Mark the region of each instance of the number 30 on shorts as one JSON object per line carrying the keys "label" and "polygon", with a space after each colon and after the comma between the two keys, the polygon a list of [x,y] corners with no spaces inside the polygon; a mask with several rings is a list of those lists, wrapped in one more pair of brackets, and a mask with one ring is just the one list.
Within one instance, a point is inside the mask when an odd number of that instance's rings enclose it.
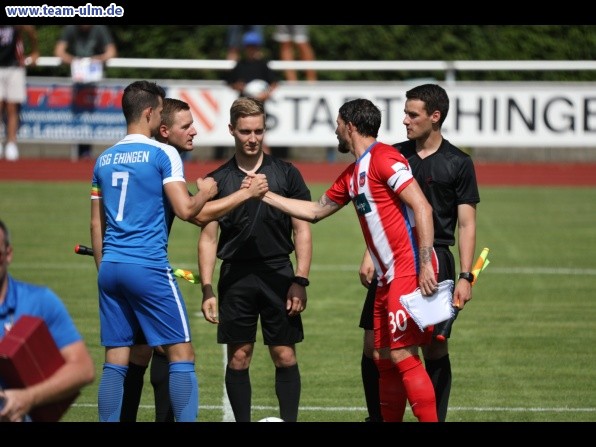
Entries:
{"label": "number 30 on shorts", "polygon": [[394,313],[389,312],[389,322],[391,333],[393,336],[398,328],[400,331],[404,331],[407,326],[407,316],[404,310],[401,309]]}

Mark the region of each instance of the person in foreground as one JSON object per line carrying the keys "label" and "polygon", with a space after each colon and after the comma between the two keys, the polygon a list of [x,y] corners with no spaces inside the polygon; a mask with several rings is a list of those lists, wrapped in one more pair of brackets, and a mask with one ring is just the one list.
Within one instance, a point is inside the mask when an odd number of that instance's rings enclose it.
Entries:
{"label": "person in foreground", "polygon": [[[287,422],[297,422],[301,389],[301,378],[298,365],[295,345],[304,339],[301,314],[306,308],[308,279],[312,254],[312,241],[309,223],[289,216],[265,204],[260,200],[250,200],[226,215],[203,226],[198,245],[199,268],[203,290],[203,315],[208,322],[217,324],[217,343],[227,344],[227,364],[224,382],[236,422],[251,422],[251,385],[249,371],[256,339],[258,321],[260,316],[264,343],[268,348],[275,367],[275,389],[280,409],[280,418]],[[310,201],[310,193],[300,173],[292,164],[264,153],[262,144],[265,133],[265,109],[262,101],[249,97],[240,97],[231,105],[229,131],[235,142],[235,155],[211,174],[218,181],[219,191],[215,197],[220,200],[238,189],[246,175],[265,174],[270,189],[284,196]],[[222,261],[217,289],[219,297],[219,316],[216,296],[211,285],[217,257]],[[296,266],[294,271],[290,256],[295,250]]]}
{"label": "person in foreground", "polygon": [[148,81],[134,81],[123,90],[122,107],[127,125],[127,134],[124,139],[107,149],[98,157],[94,166],[91,195],[91,238],[98,275],[99,303],[101,342],[105,349],[105,361],[98,392],[99,421],[120,421],[124,380],[128,369],[131,346],[135,344],[135,337],[141,330],[150,346],[163,346],[169,363],[169,381],[170,399],[176,422],[195,422],[198,416],[199,392],[188,314],[182,294],[172,272],[167,251],[169,232],[174,216],[190,222],[199,212],[205,203],[217,193],[217,185],[213,178],[196,179],[196,195],[189,195],[179,152],[173,147],[151,139],[159,130],[165,92],[159,85]]}
{"label": "person in foreground", "polygon": [[[408,140],[394,145],[408,160],[414,175],[433,209],[434,233],[434,245],[439,265],[438,281],[454,280],[453,303],[460,310],[472,297],[472,283],[474,279],[471,273],[476,245],[476,207],[480,200],[474,166],[471,157],[443,138],[441,130],[449,109],[449,96],[441,86],[433,84],[423,84],[406,92],[405,115],[403,123],[406,127]],[[443,423],[446,419],[451,388],[452,376],[447,339],[451,336],[451,320],[436,325],[431,343],[423,347],[424,363],[435,389],[438,419]],[[372,350],[372,306],[376,285],[371,279],[374,266],[367,252],[360,269],[360,280],[369,290],[363,307],[360,326],[365,329],[363,354],[361,367],[366,400],[370,421],[377,421],[380,410],[378,387],[378,370],[368,355]],[[457,281],[454,257],[449,247],[455,245],[455,233],[456,225],[458,234],[459,274]]]}
{"label": "person in foreground", "polygon": [[382,416],[386,422],[402,421],[408,400],[416,418],[422,422],[437,422],[434,391],[429,377],[419,356],[419,347],[430,342],[433,326],[421,331],[400,303],[400,296],[413,292],[419,286],[423,295],[432,295],[437,289],[437,261],[433,246],[433,232],[432,209],[413,176],[407,160],[392,147],[376,140],[381,122],[381,111],[368,99],[356,99],[344,103],[338,111],[336,134],[339,142],[338,149],[341,153],[352,153],[357,160],[347,167],[317,202],[284,198],[269,191],[262,200],[294,217],[315,223],[336,212],[349,202],[353,202],[377,274],[378,284],[374,306],[374,358],[380,372],[379,382]]}
{"label": "person in foreground", "polygon": [[24,420],[33,408],[66,399],[95,380],[95,366],[86,345],[65,306],[58,296],[48,287],[36,285],[17,280],[7,272],[13,258],[13,249],[9,231],[5,223],[0,219],[0,338],[1,340],[22,315],[28,315],[43,319],[65,362],[54,374],[44,380],[26,388],[5,388],[0,376],[0,422],[18,422]]}
{"label": "person in foreground", "polygon": [[[144,336],[139,336],[137,343],[132,347],[129,366],[124,384],[124,394],[120,422],[132,422],[136,421],[144,380],[144,374],[151,360],[150,379],[154,391],[155,417],[155,422],[173,422],[173,415],[170,403],[168,383],[169,365],[162,346],[153,348],[145,344]],[[161,123],[156,139],[162,143],[171,145],[181,154],[185,152],[190,153],[194,148],[194,138],[197,134],[189,104],[181,100],[172,98],[165,98],[163,102],[163,108],[161,116]],[[268,190],[266,177],[262,174],[244,179],[239,190],[229,196],[222,199],[207,202],[193,221],[196,225],[201,225],[224,214],[250,198],[261,198]]]}

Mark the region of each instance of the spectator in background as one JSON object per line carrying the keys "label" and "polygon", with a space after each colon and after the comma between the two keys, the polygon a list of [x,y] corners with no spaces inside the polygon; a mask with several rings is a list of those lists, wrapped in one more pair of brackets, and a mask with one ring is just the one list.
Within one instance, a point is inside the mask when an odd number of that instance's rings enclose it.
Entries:
{"label": "spectator in background", "polygon": [[[8,161],[16,161],[19,157],[19,152],[17,144],[17,133],[19,125],[19,106],[27,99],[26,78],[26,65],[35,65],[39,56],[38,40],[36,28],[31,25],[0,25],[0,116],[4,122],[4,112],[6,112],[6,124],[5,128],[6,138],[6,147],[0,141],[0,159],[4,155]],[[30,53],[26,58],[23,35],[27,36]]]}
{"label": "spectator in background", "polygon": [[[103,75],[103,65],[110,59],[116,57],[117,51],[113,38],[108,27],[104,25],[69,25],[64,27],[61,36],[55,46],[54,55],[60,58],[63,64],[70,65],[75,83],[73,92],[74,96],[82,89],[95,89],[95,84]],[[91,158],[91,144],[78,144],[77,151],[78,158]],[[82,73],[82,79],[75,75],[79,66],[84,69],[97,70],[86,79]]]}
{"label": "spectator in background", "polygon": [[0,379],[0,422],[15,422],[24,420],[31,410],[43,405],[60,401],[71,396],[85,386],[93,382],[95,375],[95,365],[82,338],[65,306],[58,296],[49,288],[18,281],[8,274],[8,268],[13,258],[13,249],[8,228],[0,219],[0,338],[1,340],[22,315],[29,315],[43,319],[63,358],[65,363],[48,378],[29,387],[16,389],[5,388]]}
{"label": "spectator in background", "polygon": [[242,40],[245,33],[249,32],[253,32],[259,35],[263,39],[263,25],[228,25],[227,30],[227,59],[230,60],[236,61],[240,58],[240,54],[242,46]]}
{"label": "spectator in background", "polygon": [[[272,94],[278,86],[278,76],[276,72],[270,68],[268,60],[264,57],[262,49],[263,39],[259,33],[255,32],[246,32],[242,38],[243,52],[242,56],[237,62],[233,69],[227,74],[226,81],[227,85],[238,93],[239,96],[251,96],[265,103],[269,100]],[[222,159],[226,158],[227,147],[216,147],[216,159]],[[263,89],[257,92],[249,89],[257,82],[261,83]],[[264,144],[264,151],[270,154],[270,149]],[[284,154],[275,153],[280,157],[284,157]],[[287,148],[285,148],[285,155],[287,155]]]}
{"label": "spectator in background", "polygon": [[[249,32],[244,34],[242,42],[244,51],[243,57],[237,61],[236,65],[228,74],[226,81],[231,88],[237,91],[240,96],[252,96],[265,103],[271,96],[278,85],[278,77],[276,72],[270,68],[268,59],[264,58],[262,50],[263,40],[262,36],[256,32]],[[265,81],[267,84],[263,90],[255,94],[246,90],[247,85],[251,82],[256,80]]]}
{"label": "spectator in background", "polygon": [[[273,35],[274,40],[278,42],[280,46],[280,59],[286,61],[294,60],[295,49],[297,49],[301,60],[306,61],[310,61],[315,60],[315,54],[310,42],[308,25],[276,25],[276,29]],[[286,80],[292,82],[298,80],[297,72],[294,70],[285,70],[285,74]],[[305,71],[307,81],[313,82],[317,80],[317,75],[315,70],[310,69]]]}

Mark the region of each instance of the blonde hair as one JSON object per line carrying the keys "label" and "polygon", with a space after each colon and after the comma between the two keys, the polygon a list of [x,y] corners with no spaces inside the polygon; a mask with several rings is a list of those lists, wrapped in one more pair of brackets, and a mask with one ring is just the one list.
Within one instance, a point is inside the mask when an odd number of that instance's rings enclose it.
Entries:
{"label": "blonde hair", "polygon": [[256,98],[250,97],[240,97],[234,101],[230,109],[230,124],[235,128],[238,119],[248,116],[252,116],[265,115],[264,103]]}

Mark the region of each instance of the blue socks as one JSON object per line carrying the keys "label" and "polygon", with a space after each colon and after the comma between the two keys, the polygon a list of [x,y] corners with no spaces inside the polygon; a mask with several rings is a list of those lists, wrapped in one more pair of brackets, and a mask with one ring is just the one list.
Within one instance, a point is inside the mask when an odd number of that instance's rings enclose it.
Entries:
{"label": "blue socks", "polygon": [[[198,382],[193,362],[174,362],[169,364],[169,386],[171,402],[176,422],[196,422],[198,418],[199,397]],[[127,373],[128,367],[108,363],[104,363],[102,375],[98,391],[98,409],[100,422],[119,422],[121,413],[124,382]]]}
{"label": "blue socks", "polygon": [[127,373],[128,367],[108,363],[104,363],[102,375],[98,390],[98,409],[100,422],[119,422],[120,418],[124,385],[124,380]]}
{"label": "blue socks", "polygon": [[194,366],[194,362],[174,362],[169,364],[169,382],[170,398],[176,422],[194,422],[198,420],[199,396],[198,382]]}

